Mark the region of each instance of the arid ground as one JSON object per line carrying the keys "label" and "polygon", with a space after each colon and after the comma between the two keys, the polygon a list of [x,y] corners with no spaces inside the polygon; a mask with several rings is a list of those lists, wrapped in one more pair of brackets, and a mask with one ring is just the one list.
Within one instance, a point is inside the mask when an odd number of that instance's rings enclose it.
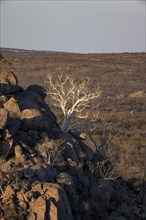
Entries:
{"label": "arid ground", "polygon": [[[4,69],[12,70],[18,78],[19,84],[26,89],[29,85],[36,84],[41,85],[47,89],[47,84],[43,81],[49,72],[56,74],[59,73],[65,73],[77,76],[81,80],[86,77],[89,77],[93,82],[93,87],[99,86],[102,91],[102,96],[100,100],[100,104],[98,109],[100,112],[100,119],[96,130],[92,135],[92,137],[98,146],[105,141],[108,146],[108,153],[110,158],[118,170],[127,180],[142,179],[144,176],[144,163],[146,155],[146,113],[145,109],[146,89],[146,53],[130,53],[94,54],[79,54],[56,52],[31,51],[11,49],[1,49],[3,56],[13,64],[9,67],[4,67]],[[47,96],[46,101],[53,110],[54,112],[53,106],[50,106],[49,99]]]}
{"label": "arid ground", "polygon": [[[146,113],[145,108],[146,102],[145,53],[104,54],[75,54],[55,52],[45,52],[5,49],[1,49],[0,62],[1,69],[0,74],[0,220],[36,220],[40,219],[77,220],[90,220],[94,219],[105,220],[146,220],[146,215]],[[86,125],[82,123],[78,129],[66,131],[59,126],[63,116],[58,106],[54,107],[55,102],[47,93],[49,86],[45,81],[48,73],[53,73],[53,80],[57,79],[57,74],[67,74],[82,82],[84,78],[89,78],[91,82],[89,89],[95,89],[99,86],[102,92],[100,98],[92,105],[86,106],[90,112]],[[72,117],[70,123],[81,122],[76,118]],[[96,113],[100,116],[93,120]],[[63,93],[61,89],[60,94],[66,94],[68,90]],[[83,94],[83,86],[82,91],[76,98]]]}

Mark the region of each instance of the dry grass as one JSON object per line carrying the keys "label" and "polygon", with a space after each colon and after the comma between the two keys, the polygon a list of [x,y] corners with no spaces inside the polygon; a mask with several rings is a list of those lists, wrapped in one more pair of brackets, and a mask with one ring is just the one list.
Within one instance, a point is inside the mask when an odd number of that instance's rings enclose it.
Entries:
{"label": "dry grass", "polygon": [[[144,167],[146,140],[145,142],[146,134],[146,123],[144,101],[146,90],[146,80],[145,76],[146,68],[145,64],[146,62],[146,54],[144,53],[98,54],[79,54],[48,52],[19,51],[15,52],[10,50],[2,50],[3,55],[12,63],[12,66],[6,68],[13,70],[18,78],[19,84],[25,88],[33,84],[38,84],[45,87],[47,90],[47,86],[44,82],[43,79],[49,71],[55,75],[55,74],[60,72],[75,75],[81,79],[82,79],[88,76],[93,82],[93,87],[97,87],[99,85],[102,91],[102,95],[100,109],[100,116],[105,128],[112,124],[115,132],[111,140],[110,158],[120,171],[126,178],[131,178],[133,177],[142,178]],[[102,135],[101,129],[97,128],[97,131],[93,134],[96,141],[100,142],[100,135]],[[47,97],[46,101],[50,104],[50,100]],[[60,113],[53,109],[58,116]]]}

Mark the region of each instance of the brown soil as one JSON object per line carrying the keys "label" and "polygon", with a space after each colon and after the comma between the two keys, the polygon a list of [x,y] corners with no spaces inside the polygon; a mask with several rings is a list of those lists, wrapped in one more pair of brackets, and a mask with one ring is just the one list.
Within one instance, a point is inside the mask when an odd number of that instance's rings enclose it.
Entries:
{"label": "brown soil", "polygon": [[[146,53],[123,53],[115,54],[117,53],[109,54],[78,54],[58,52],[51,52],[31,51],[8,49],[1,49],[2,55],[12,63],[12,67],[4,67],[4,69],[8,69],[14,71],[14,72],[18,78],[19,84],[26,88],[30,85],[35,84],[39,84],[47,89],[47,84],[44,83],[44,79],[49,71],[55,74],[54,75],[61,72],[76,75],[80,80],[85,77],[89,77],[93,82],[93,86],[99,85],[102,91],[102,97],[100,107],[100,116],[104,125],[104,129],[110,127],[109,132],[111,137],[111,134],[114,129],[114,134],[110,139],[110,157],[125,177],[129,179],[134,177],[143,178],[144,172],[144,168],[146,137],[146,117],[144,100],[146,96],[146,79],[145,75],[146,71]],[[100,136],[98,127],[93,136],[98,146],[102,138],[104,131]],[[45,99],[54,112],[53,106],[50,106],[49,98]],[[135,158],[136,158],[136,162],[134,163]]]}

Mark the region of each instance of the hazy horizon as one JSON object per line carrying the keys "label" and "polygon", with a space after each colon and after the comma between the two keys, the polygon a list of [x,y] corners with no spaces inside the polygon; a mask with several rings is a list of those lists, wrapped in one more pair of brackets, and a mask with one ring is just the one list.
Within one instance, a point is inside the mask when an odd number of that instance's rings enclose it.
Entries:
{"label": "hazy horizon", "polygon": [[146,52],[145,43],[145,1],[142,0],[138,1],[114,1],[110,0],[102,1],[34,1],[21,1],[1,0],[1,30],[0,47],[5,48],[30,50],[43,51],[61,52],[76,53],[108,53],[141,52]]}
{"label": "hazy horizon", "polygon": [[124,54],[129,53],[129,54],[136,53],[146,53],[146,51],[136,51],[128,52],[130,51],[116,52],[75,52],[61,51],[53,50],[55,51],[51,50],[48,50],[34,49],[16,48],[4,47],[0,47],[0,49],[5,50],[5,49],[8,50],[17,50],[29,52],[29,51],[32,52],[30,51],[35,52],[42,52],[46,53],[44,52],[49,53],[49,52],[52,53],[61,53],[76,54],[122,54],[126,53]]}

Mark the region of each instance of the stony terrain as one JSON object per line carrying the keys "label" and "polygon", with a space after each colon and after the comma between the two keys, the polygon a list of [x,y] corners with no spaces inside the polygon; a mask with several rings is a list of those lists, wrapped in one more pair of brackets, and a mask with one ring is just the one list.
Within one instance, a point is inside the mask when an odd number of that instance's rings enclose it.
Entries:
{"label": "stony terrain", "polygon": [[88,135],[82,134],[78,135],[74,133],[65,133],[61,131],[54,114],[44,100],[45,96],[44,89],[37,85],[29,86],[24,89],[19,85],[16,76],[11,72],[6,71],[0,73],[0,220],[21,220],[25,219],[30,220],[87,220],[142,220],[146,219],[146,198],[145,185],[142,185],[140,189],[136,189],[127,183],[117,171],[106,157],[103,150],[97,146],[93,140]]}
{"label": "stony terrain", "polygon": [[[100,114],[100,121],[96,124],[97,128],[95,132],[92,135],[92,139],[96,142],[96,146],[100,146],[102,142],[110,142],[109,147],[109,156],[116,168],[125,179],[134,182],[135,180],[141,183],[144,176],[144,167],[146,167],[144,163],[146,156],[146,98],[146,53],[128,53],[96,54],[79,54],[59,52],[35,51],[20,50],[16,49],[1,48],[2,55],[13,65],[9,66],[5,65],[1,66],[2,70],[12,70],[16,75],[21,86],[25,89],[29,86],[36,85],[42,86],[47,90],[48,86],[44,81],[48,72],[54,73],[54,78],[57,73],[66,73],[77,77],[81,80],[86,77],[90,77],[94,88],[99,85],[102,92],[99,108]],[[56,116],[60,118],[60,112],[57,112],[50,100],[48,95],[45,100]],[[110,138],[104,137],[108,127]]]}

